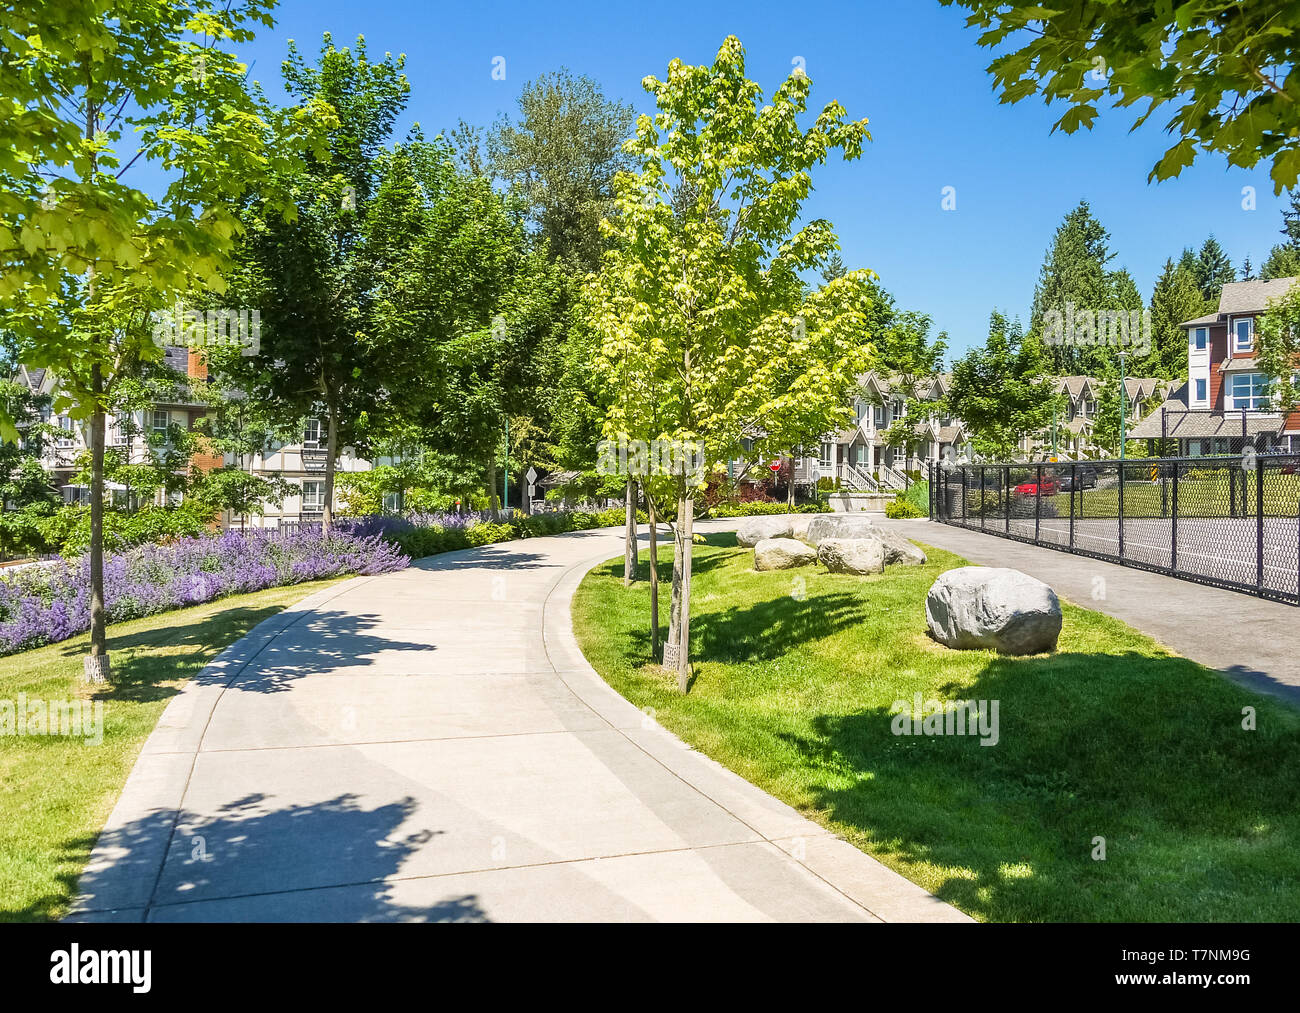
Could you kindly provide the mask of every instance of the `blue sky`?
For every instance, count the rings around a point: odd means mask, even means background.
[[[671,58],[708,63],[727,34],[736,34],[747,48],[748,74],[770,93],[800,56],[813,83],[813,105],[837,98],[854,118],[867,117],[874,140],[856,163],[831,162],[818,173],[807,212],[834,222],[849,266],[873,268],[902,307],[930,312],[957,352],[982,340],[993,307],[1026,319],[1043,253],[1064,213],[1085,197],[1110,234],[1116,266],[1128,267],[1146,298],[1164,260],[1213,233],[1238,267],[1247,254],[1257,267],[1279,239],[1283,198],[1273,198],[1266,162],[1251,171],[1229,168],[1221,158],[1204,156],[1178,179],[1148,186],[1146,174],[1170,142],[1156,122],[1129,134],[1133,111],[1104,108],[1093,132],[1048,135],[1060,107],[1047,108],[1037,99],[1001,106],[985,70],[991,54],[975,46],[976,30],[964,28],[964,12],[929,0],[898,2],[703,3],[515,2],[458,5],[412,0],[281,0],[275,27],[241,50],[270,96],[280,96],[280,66],[290,37],[313,53],[326,29],[340,46],[364,33],[372,55],[403,52],[413,93],[401,131],[418,120],[430,135],[463,119],[482,125],[514,110],[519,89],[529,78],[562,66],[598,79],[608,94],[649,110],[640,82],[646,74],[662,75]],[[941,210],[942,189],[955,187],[957,210]],[[1256,210],[1241,208],[1245,185],[1256,188]],[[492,60],[505,57],[505,81],[492,78]]]

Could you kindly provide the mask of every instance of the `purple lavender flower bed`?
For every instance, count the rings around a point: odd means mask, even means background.
[[[409,565],[409,558],[377,533],[366,535],[339,529],[326,536],[318,530],[287,531],[255,530],[242,533],[234,531],[181,540],[169,545],[146,545],[104,558],[105,602],[112,623],[203,603],[220,597],[348,574],[369,575],[399,570]],[[59,559],[50,565],[24,569],[0,579],[0,656],[59,641],[89,629],[90,601],[89,557]]]

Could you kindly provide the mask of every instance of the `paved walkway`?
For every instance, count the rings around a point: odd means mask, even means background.
[[[955,552],[974,563],[1016,568],[1050,584],[1060,595],[1081,606],[1115,616],[1151,636],[1183,656],[1218,669],[1245,686],[1300,703],[1300,608],[1133,568],[925,520],[888,521],[878,517],[877,523],[896,528],[912,539]]]
[[[571,635],[569,600],[590,567],[622,552],[622,532],[606,530],[509,543],[434,557],[400,573],[356,579],[320,592],[264,623],[221,656],[170,703],[131,775],[82,879],[75,919],[148,921],[635,920],[970,920],[676,739],[608,687],[583,659]]]

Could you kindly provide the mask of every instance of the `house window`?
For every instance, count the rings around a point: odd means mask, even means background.
[[[59,415],[57,418],[57,424],[59,433],[55,444],[60,447],[70,447],[74,445],[73,432],[74,434],[74,424],[72,419],[66,415]]]
[[[152,429],[157,434],[165,434],[169,424],[169,413],[165,410],[154,410],[152,413]]]
[[[1205,403],[1207,396],[1207,381],[1204,379],[1195,379],[1195,400],[1199,403]]]
[[[302,512],[321,512],[324,508],[324,480],[304,480],[303,484],[302,507]]]
[[[1253,338],[1252,329],[1252,317],[1236,320],[1234,328],[1235,340],[1235,351],[1251,351]]]
[[[320,444],[321,429],[320,420],[317,418],[308,418],[305,423],[303,442],[303,447],[311,449],[318,449]]]
[[[384,495],[383,502],[383,510],[390,513],[399,513],[402,509],[402,501],[403,497],[401,492],[389,492]]]
[[[1201,351],[1207,349],[1208,339],[1208,327],[1199,327],[1194,329],[1194,346],[1196,350]]]
[[[820,465],[822,469],[829,470],[832,466],[832,443],[826,442],[821,444],[820,459]]]
[[[860,400],[855,400],[854,405],[856,422],[861,423],[867,414],[867,405]]]
[[[876,405],[873,410],[874,427],[880,429],[884,428],[886,424],[885,417],[886,408],[882,405]]]
[[[1267,406],[1265,377],[1263,373],[1240,373],[1231,375],[1229,393],[1231,407],[1235,410],[1257,410]]]

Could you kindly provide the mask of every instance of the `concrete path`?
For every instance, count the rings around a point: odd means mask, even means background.
[[[682,743],[609,688],[582,658],[571,633],[569,600],[589,568],[622,552],[622,532],[607,530],[501,544],[433,557],[399,573],[349,581],[312,596],[264,623],[222,655],[172,701],[149,740],[91,857],[74,920],[216,921],[921,920],[969,921],[965,916]]]
[[[1062,596],[1078,605],[1117,617],[1182,655],[1219,670],[1246,687],[1300,704],[1300,608],[1141,570],[922,519],[891,521],[878,518],[878,524],[897,528],[909,538],[957,553],[973,563],[1016,568],[1048,583]]]

